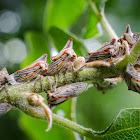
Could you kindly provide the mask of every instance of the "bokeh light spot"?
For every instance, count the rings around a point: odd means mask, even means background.
[[[4,49],[4,54],[8,61],[12,63],[18,63],[22,62],[25,58],[27,54],[26,50],[26,46],[25,46],[24,42],[18,39],[11,39],[13,40],[9,40],[6,44],[5,48]]]
[[[4,11],[0,16],[0,32],[7,33],[16,33],[19,29],[21,25],[21,21],[20,17],[17,13],[10,11]]]

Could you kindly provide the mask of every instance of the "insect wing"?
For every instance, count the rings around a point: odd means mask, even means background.
[[[27,81],[32,79],[35,78],[40,71],[40,67],[38,66],[31,69],[25,70],[19,72],[15,72],[14,76],[16,81],[18,82]]]
[[[68,55],[66,54],[64,55],[58,59],[57,60],[53,60],[52,62],[48,67],[48,75],[54,75],[58,73],[59,73],[59,71],[63,69],[65,67],[68,57]]]
[[[86,62],[89,62],[97,60],[104,60],[105,58],[109,58],[111,55],[108,53],[101,53],[95,52],[97,53],[89,53],[85,56]]]
[[[68,85],[61,87],[60,87],[55,91],[57,91],[55,95],[57,97],[58,97],[61,96],[59,97],[63,96],[67,98],[68,97],[74,97],[78,95],[84,91],[85,91],[88,85],[87,83],[83,82],[79,82],[75,83],[69,84]]]
[[[128,89],[136,92],[140,93],[140,75],[136,70],[133,65],[129,63],[126,70],[125,75],[125,81],[128,87]]]
[[[78,83],[73,83],[68,85],[57,88],[56,92],[51,93],[47,93],[47,97],[48,103],[50,106],[51,107],[58,105],[73,97],[76,97],[81,93],[86,90],[86,89],[88,85],[87,83],[81,82],[76,82]]]
[[[11,85],[19,84],[20,82],[24,82],[29,81],[37,77],[37,76],[40,72],[44,70],[45,71],[49,70],[48,69],[47,58],[47,54],[45,54],[43,55],[31,64],[23,69],[18,71],[14,73],[9,76],[9,83],[13,84]]]
[[[6,103],[0,103],[0,116],[4,115],[5,114],[10,110],[12,106],[10,104]]]
[[[85,56],[86,62],[89,62],[97,60],[105,60],[111,58],[114,54],[115,56],[116,50],[116,39],[113,38],[108,44],[108,42],[104,43],[103,47],[102,47],[95,52],[91,53],[89,53]]]
[[[137,43],[140,39],[140,33],[134,33],[133,38]]]

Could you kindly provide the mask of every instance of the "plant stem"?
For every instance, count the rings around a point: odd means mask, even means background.
[[[73,122],[69,120],[58,116],[54,114],[53,115],[53,119],[54,123],[58,124],[62,126],[78,133],[89,138],[96,139],[97,135],[96,137],[96,134],[93,133],[95,132],[91,129],[86,128]]]
[[[107,34],[110,40],[113,38],[118,39],[118,36],[117,35],[109,23],[105,16],[104,12],[104,8],[103,6],[101,11],[98,10],[96,5],[95,2],[91,1],[93,0],[88,0],[91,7],[93,11],[96,15],[99,20],[99,21],[101,24],[103,28]]]
[[[67,80],[65,79],[64,74],[59,74],[59,76],[57,75],[58,88],[60,86],[66,85],[66,81],[70,83],[79,82],[84,82],[89,81],[98,82],[102,81],[103,83],[104,78],[117,77],[118,77],[123,74],[125,70],[128,63],[132,63],[136,60],[139,55],[140,51],[140,41],[138,41],[138,42],[132,50],[129,56],[127,56],[115,66],[90,68],[86,67],[75,75],[71,72],[68,72],[66,78],[67,76]],[[0,93],[0,103],[9,103],[22,111],[26,114],[34,118],[46,120],[46,116],[44,112],[44,111],[39,108],[34,107],[30,105],[29,105],[26,92],[27,93],[34,93],[34,81],[28,83],[22,84],[9,86],[8,90],[9,94],[8,95],[5,89],[3,89]],[[94,139],[98,138],[100,137],[96,134],[95,134],[93,130],[85,128],[69,120],[60,117],[54,114],[53,115],[53,122],[57,124],[67,128],[85,136]],[[55,80],[54,76],[49,76],[49,77],[44,77],[43,80],[43,89],[49,89],[50,84],[49,86],[49,81],[54,85],[55,81]],[[42,92],[41,89],[41,81],[36,82],[36,92],[38,93]],[[10,94],[10,98],[9,100],[9,96]],[[49,78],[49,80],[48,82],[48,78]]]

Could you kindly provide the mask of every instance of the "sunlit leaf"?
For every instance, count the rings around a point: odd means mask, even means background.
[[[47,31],[51,26],[55,26],[60,27],[65,29],[73,23],[80,15],[82,13],[86,3],[86,0],[48,0],[46,4],[46,7],[44,15],[44,30]]]
[[[47,43],[47,39],[40,33],[36,32],[27,32],[25,35],[25,40],[27,45],[28,53],[28,54],[25,60],[21,63],[21,67],[23,68],[30,64],[41,56],[45,53],[49,54],[48,55],[48,62],[50,59],[49,60],[50,56],[50,48]]]
[[[98,28],[97,30],[97,25],[98,21],[97,16],[96,16],[91,8],[89,8],[89,13],[88,22],[85,35],[84,36],[85,40],[86,39],[90,38],[94,36],[98,33],[99,33]]]
[[[139,108],[135,109],[131,108],[127,108],[129,109],[125,109],[121,111],[115,119],[113,123],[111,125],[109,129],[105,131],[102,137],[104,139],[108,139],[112,140],[117,139],[140,139],[140,135],[139,130],[140,132],[140,110]]]
[[[133,118],[134,117],[133,115],[129,116],[129,114],[126,118],[126,115],[121,115],[122,122],[123,122],[125,119],[128,124],[125,123],[121,123],[120,118],[118,122],[118,115],[121,109],[129,108],[133,108],[134,106],[139,108],[140,107],[139,102],[140,98],[139,94],[133,92],[128,90],[127,85],[126,87],[125,83],[121,83],[117,85],[117,87],[110,91],[105,94],[103,94],[95,89],[95,87],[93,87],[89,89],[83,94],[80,95],[77,102],[77,119],[78,123],[88,128],[91,128],[96,131],[100,131],[105,130],[108,126],[109,128],[110,124],[115,122],[115,125],[114,125],[118,130],[121,129],[116,126],[121,125],[123,129],[129,125],[131,128],[131,122],[136,123]],[[123,136],[123,133],[127,133],[127,134],[131,135],[131,133],[126,131],[126,132],[122,132],[122,134]],[[108,133],[104,133],[104,135],[105,135],[111,132],[111,131],[106,132]],[[113,133],[111,134],[113,138]],[[113,121],[114,119],[115,117],[115,121]],[[131,111],[135,114],[134,112],[136,112]],[[114,134],[118,132],[114,132],[115,133]],[[106,139],[108,138],[103,138]],[[131,116],[131,120],[130,118]]]
[[[82,56],[86,54],[87,54],[87,50],[85,46],[82,41],[83,40],[81,40],[77,37],[72,34],[61,29],[56,27],[51,27],[49,31],[49,33],[51,36],[55,45],[55,46],[58,51],[62,51],[61,50],[65,45],[67,41],[71,38],[73,39],[73,46],[74,50],[78,56]]]

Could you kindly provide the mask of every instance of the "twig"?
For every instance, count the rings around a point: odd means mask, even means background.
[[[107,34],[110,40],[113,38],[118,39],[118,36],[117,35],[107,20],[104,13],[104,7],[102,7],[101,11],[98,10],[96,5],[95,2],[91,1],[93,0],[88,0],[91,8],[92,8],[93,11],[96,15],[99,20],[99,21],[101,24],[103,28]]]

